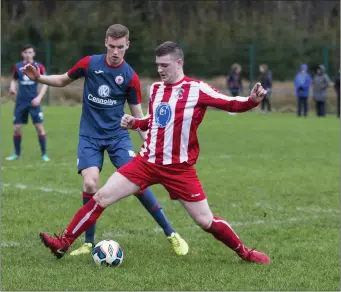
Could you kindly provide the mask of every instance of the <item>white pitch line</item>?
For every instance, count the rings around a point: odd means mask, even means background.
[[[63,166],[68,167],[72,167],[77,168],[76,160],[75,162],[53,162],[49,161],[51,162],[44,162],[33,164],[11,165],[2,165],[1,168],[2,170],[11,169],[24,169],[28,168],[30,169],[34,168],[55,167]],[[251,154],[242,156],[225,154],[219,154],[221,155],[209,156],[199,156],[198,160],[208,160],[217,159],[221,160],[235,158],[253,158],[251,157],[260,158],[269,158],[273,156],[269,154],[259,154],[255,155]],[[105,160],[104,165],[112,166],[112,164],[109,160]]]
[[[311,207],[303,206],[298,206],[294,208],[298,211],[316,214],[317,213],[340,213],[340,210],[338,209],[324,209],[317,206],[309,206]],[[255,203],[256,208],[257,207],[263,207],[267,209],[279,211],[287,210],[287,209],[281,206],[272,206],[269,201],[259,201]]]
[[[229,222],[230,225],[235,227],[238,226],[266,225],[273,225],[282,224],[297,223],[305,221],[309,221],[315,219],[320,219],[320,216],[307,216],[303,217],[296,217],[284,219],[280,220],[281,219],[262,220],[248,221],[242,222],[244,221]],[[132,232],[112,231],[101,233],[101,237],[109,237],[113,238],[122,237],[135,237],[135,236],[162,232],[162,228],[157,227],[149,230],[139,229],[130,231]],[[36,245],[36,243],[30,241],[26,242],[8,241],[1,241],[1,247],[31,247]],[[176,229],[180,231],[193,230],[200,229],[199,226],[189,226]]]
[[[2,165],[1,168],[2,170],[11,169],[23,169],[30,168],[28,169],[34,168],[38,168],[36,169],[47,167],[69,166],[73,166],[76,168],[77,168],[77,164],[75,161],[74,163],[68,162],[61,162],[57,163],[45,162],[41,162],[43,163],[32,164],[14,165]]]
[[[296,207],[296,210],[299,211],[311,213],[340,213],[340,210],[334,209],[324,209],[317,207]]]
[[[19,242],[13,241],[5,241],[1,242],[1,247],[21,247],[26,245],[24,244]]]
[[[22,184],[8,184],[6,183],[1,185],[6,188],[26,189],[30,190],[39,191],[50,193],[56,193],[69,194],[73,194],[78,193],[81,191],[79,190],[68,190],[58,189],[46,187],[42,187],[30,186]]]
[[[10,184],[4,183],[6,184],[2,184],[3,187],[8,188],[26,189],[30,190],[39,191],[50,193],[75,194],[81,192],[78,190],[68,190],[58,189],[47,187],[43,187],[31,186],[23,184]],[[298,206],[294,208],[298,211],[315,214],[318,213],[335,213],[339,214],[341,210],[335,209],[323,209],[317,206],[312,206],[308,207],[302,206]],[[259,201],[254,203],[254,207],[264,207],[266,212],[268,209],[278,211],[282,211],[285,209],[280,206],[273,206],[267,201]],[[239,203],[230,203],[229,206],[233,208],[241,208],[243,204]],[[159,200],[159,202],[165,203],[165,200]]]
[[[284,224],[293,223],[312,220],[313,219],[319,219],[322,217],[315,215],[317,216],[314,216],[294,217],[280,220],[280,219],[261,220],[247,221],[243,222],[239,221],[234,222],[232,221],[228,223],[233,227],[244,226],[261,225]],[[139,234],[146,234],[162,232],[163,230],[159,227],[157,227],[152,230],[148,231],[144,231],[140,229],[138,230],[134,230],[130,232],[112,231],[106,232],[101,235],[104,237],[128,237],[135,236]],[[177,228],[177,230],[185,230],[200,229],[200,227],[198,226],[189,226],[187,227]]]
[[[1,168],[2,170],[11,169],[24,169],[28,168],[30,169],[34,168],[57,167],[70,167],[77,169],[77,165],[76,161],[74,162],[53,162],[49,161],[51,162],[44,162],[33,164],[11,165],[2,165]],[[266,159],[276,157],[278,156],[270,154],[265,153],[263,153],[258,154],[252,154],[238,155],[222,154],[211,156],[203,156],[205,155],[199,156],[198,160],[214,160],[214,159],[218,160],[233,159],[233,158],[238,159],[250,159],[255,158]],[[114,168],[110,160],[105,160],[103,165],[107,166],[111,166]]]

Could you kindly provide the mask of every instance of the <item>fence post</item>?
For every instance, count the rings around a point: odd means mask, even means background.
[[[46,74],[51,74],[50,69],[51,71],[51,40],[47,40],[45,44],[45,49],[46,53],[45,54],[45,58]],[[46,94],[45,104],[48,105],[50,104],[50,87],[48,87]]]
[[[322,51],[323,55],[323,63],[325,68],[325,72],[328,73],[328,69],[329,57],[329,47],[325,45],[324,45],[322,49],[323,53]]]
[[[250,91],[251,91],[253,86],[254,80],[254,64],[255,46],[254,44],[250,44],[249,47],[249,54],[250,62],[249,66],[250,76]]]

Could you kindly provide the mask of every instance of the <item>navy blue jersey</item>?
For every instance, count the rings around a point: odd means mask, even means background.
[[[18,93],[16,99],[16,103],[22,105],[26,105],[31,104],[31,102],[38,94],[38,82],[33,81],[28,78],[21,70],[25,65],[23,61],[21,61],[14,65],[13,70],[13,79],[17,80],[18,82]],[[37,62],[33,62],[32,65],[37,66],[35,67],[39,68],[41,74],[45,74],[45,69],[43,65]]]
[[[127,62],[123,61],[122,64],[116,67],[111,66],[107,63],[105,54],[101,55],[95,55],[84,57],[73,67],[68,72],[68,76],[73,79],[77,79],[81,77],[85,77],[83,97],[82,113],[80,124],[80,135],[101,139],[121,137],[129,135],[127,130],[121,128],[120,123],[121,119],[124,114],[124,105],[126,101],[130,104],[139,104],[141,101],[141,93],[139,77],[137,75]]]

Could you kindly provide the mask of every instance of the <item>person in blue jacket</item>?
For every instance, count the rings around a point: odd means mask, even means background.
[[[308,73],[308,67],[305,63],[300,66],[300,70],[296,75],[294,79],[294,83],[296,91],[297,103],[297,116],[301,118],[302,112],[302,107],[303,109],[303,114],[306,118],[307,117],[308,111],[308,104],[309,90],[312,83],[312,79],[310,75]]]

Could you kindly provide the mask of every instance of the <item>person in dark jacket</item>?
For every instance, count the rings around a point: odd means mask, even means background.
[[[297,116],[301,118],[302,109],[303,107],[303,113],[305,117],[307,117],[308,109],[308,105],[309,89],[311,85],[312,81],[311,77],[308,73],[308,67],[305,63],[300,66],[300,70],[296,75],[294,79],[294,83],[296,91],[297,103]]]
[[[313,100],[315,101],[316,109],[316,115],[319,117],[324,117],[326,114],[326,112],[327,90],[331,81],[329,77],[326,73],[325,71],[325,67],[323,65],[319,65],[316,71],[316,75],[314,77],[312,82],[313,92]]]
[[[263,114],[265,110],[265,106],[267,106],[267,111],[270,112],[271,112],[271,104],[270,100],[272,85],[272,73],[268,70],[268,66],[265,64],[261,64],[259,67],[260,74],[259,79],[259,80],[261,83],[262,87],[266,89],[267,93],[265,97],[262,101],[261,106],[261,110]]]
[[[227,88],[230,92],[232,96],[239,96],[243,90],[242,82],[241,73],[242,68],[241,67],[238,63],[234,63],[231,67],[231,72],[228,74],[227,79]]]

